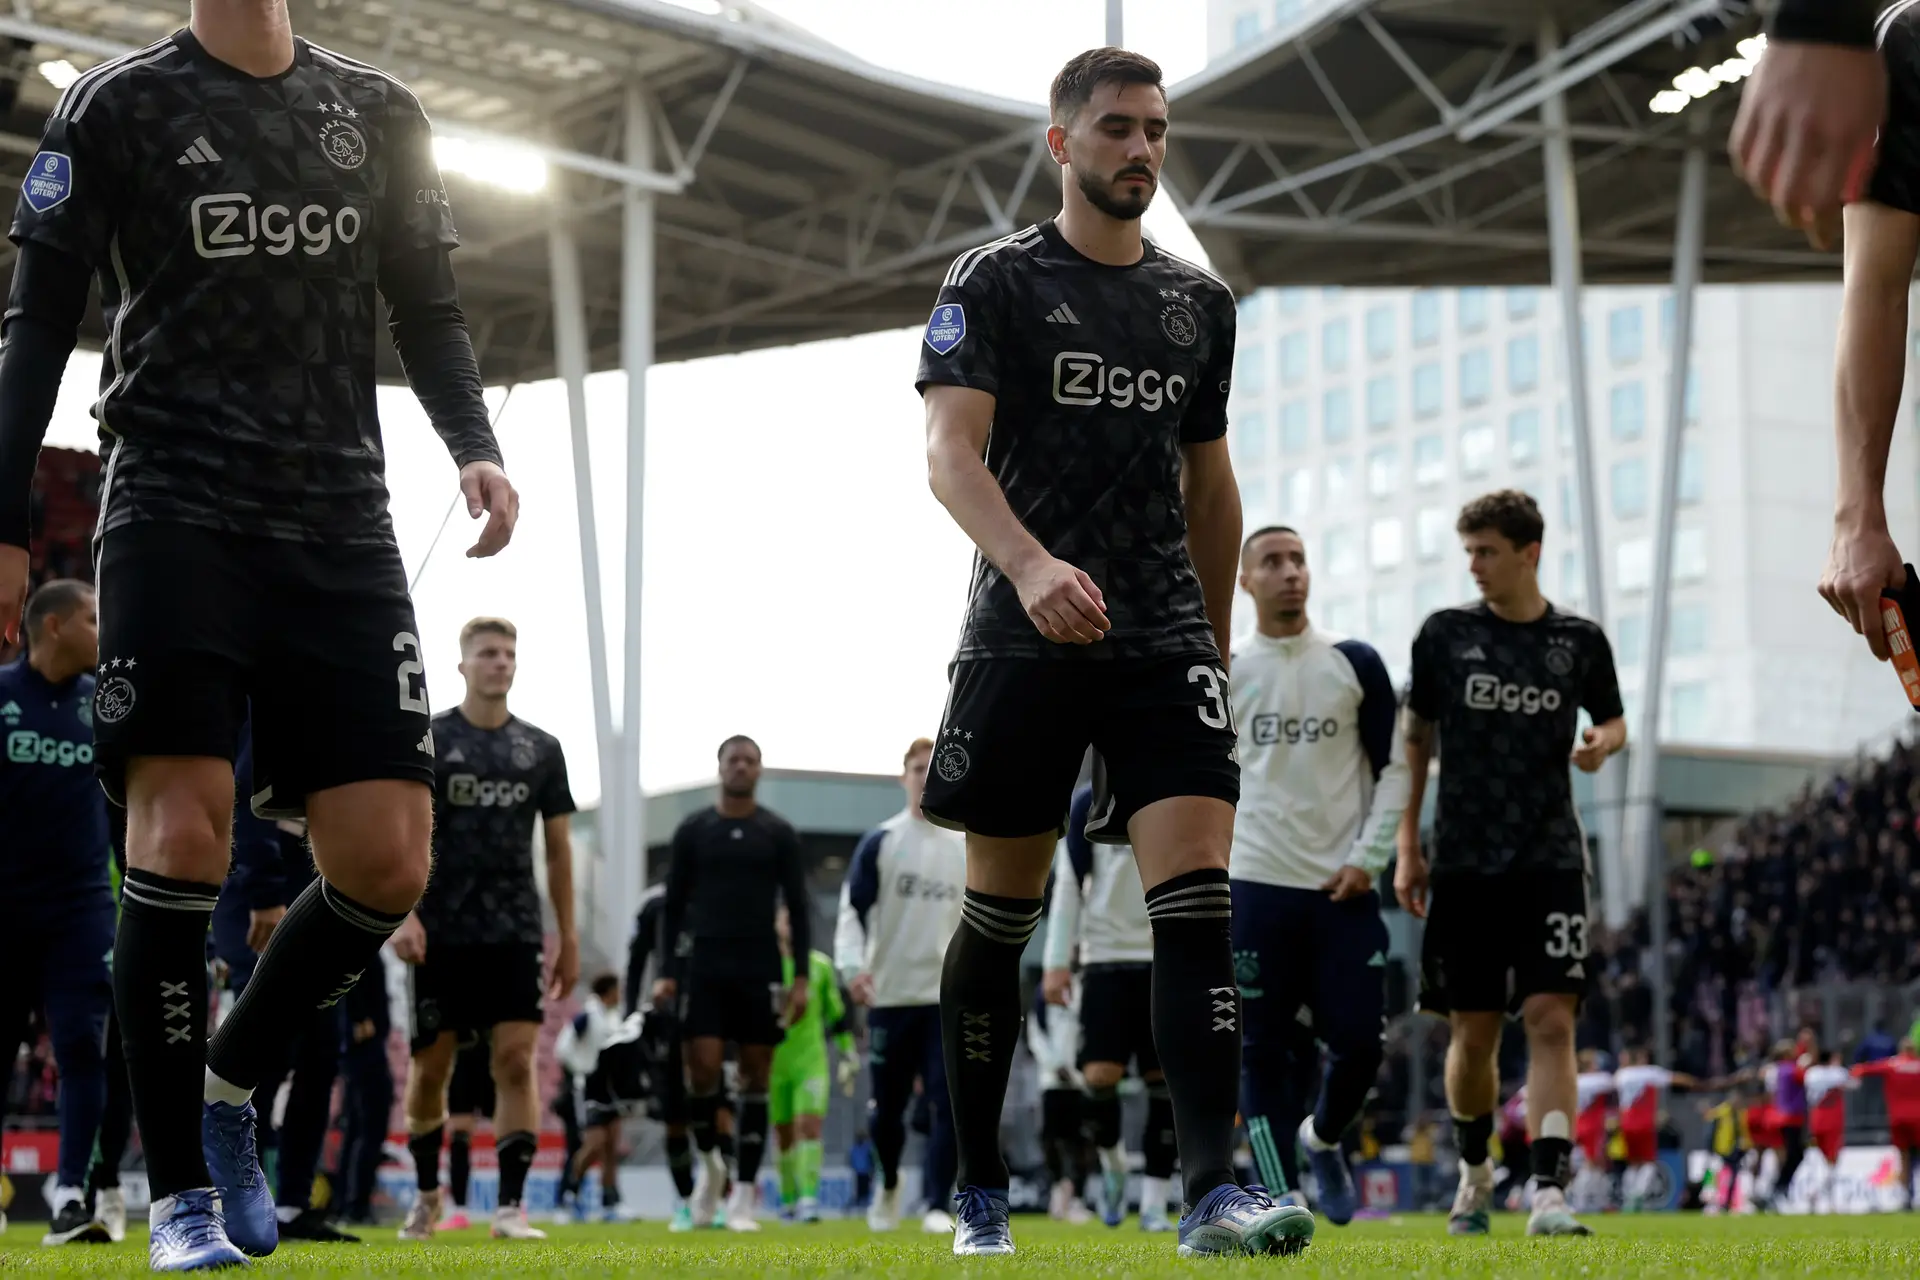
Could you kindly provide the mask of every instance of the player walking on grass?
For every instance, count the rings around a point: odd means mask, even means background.
[[[254,1147],[253,1090],[293,1028],[350,988],[421,896],[430,867],[432,748],[416,623],[390,520],[375,395],[376,327],[386,320],[410,381],[457,464],[469,514],[492,516],[469,555],[493,556],[511,537],[518,499],[502,471],[448,257],[457,240],[419,101],[392,76],[293,37],[284,0],[193,0],[189,28],[83,72],[56,102],[10,228],[19,246],[0,366],[0,627],[15,631],[26,582],[30,477],[95,275],[111,322],[96,414],[107,449],[95,551],[101,595],[101,681],[94,695],[96,766],[111,801],[128,807],[129,863],[113,963],[116,1004],[152,1195],[150,1261],[157,1270],[231,1265],[276,1247],[274,1208]],[[250,699],[257,756],[256,813],[306,819],[319,876],[278,925],[247,992],[208,1043],[206,930],[227,865],[234,798],[232,758]]]
[[[805,963],[808,989],[812,996],[799,1020],[786,1027],[785,1036],[773,1053],[769,1085],[769,1120],[779,1147],[778,1166],[783,1207],[798,1221],[809,1224],[819,1220],[818,1198],[821,1174],[823,1125],[832,1079],[828,1049],[829,1039],[840,1054],[840,1079],[849,1096],[858,1068],[848,1014],[831,959],[817,950],[798,957],[793,951],[789,911],[784,906],[776,913],[775,926],[782,951],[782,987],[792,987],[800,964]]]
[[[112,998],[111,960],[115,911],[109,877],[111,856],[106,805],[94,778],[92,716],[99,639],[94,591],[82,582],[63,578],[38,587],[26,609],[27,657],[0,667],[0,724],[8,748],[0,766],[0,931],[13,962],[0,992],[0,1059],[10,1069],[33,1012],[44,1012],[59,1075],[59,1150],[52,1197],[53,1218],[44,1244],[105,1242],[110,1232],[86,1207],[86,1174],[107,1102],[108,1080],[103,1050]]]
[[[960,921],[966,862],[963,838],[928,821],[920,807],[935,743],[923,737],[911,743],[903,758],[902,784],[907,807],[862,837],[848,865],[835,937],[835,958],[853,1003],[866,1006],[871,1098],[870,1129],[883,1180],[868,1209],[868,1226],[876,1232],[897,1229],[901,1214],[900,1162],[906,1140],[908,1111],[915,1105],[915,1081],[920,1079],[930,1117],[922,1170],[922,1190],[928,1206],[921,1226],[928,1232],[951,1232],[953,1220],[947,1210],[955,1175],[954,1135],[943,1053],[939,997],[944,956]]]
[[[758,805],[755,795],[762,768],[760,748],[749,738],[735,735],[719,748],[720,792],[716,806],[684,819],[673,836],[663,912],[660,969],[652,997],[657,1007],[677,1003],[685,1053],[692,1135],[709,1162],[694,1205],[693,1220],[704,1225],[712,1220],[725,1166],[715,1167],[725,1045],[737,1045],[740,1089],[736,1172],[725,1225],[736,1231],[758,1231],[756,1181],[766,1145],[772,1055],[786,1028],[799,1022],[809,1003],[810,973],[796,970],[790,983],[783,981],[780,944],[773,925],[777,898],[789,908],[792,953],[809,954],[812,930],[799,835],[784,819]]]
[[[1084,834],[1095,792],[1091,786],[1077,790],[1070,809],[1066,835],[1056,856],[1045,943],[1044,998],[1067,1019],[1075,1003],[1071,962],[1077,950],[1080,962],[1078,1071],[1085,1087],[1082,1123],[1101,1164],[1100,1214],[1108,1227],[1118,1227],[1125,1215],[1129,1160],[1122,1134],[1120,1087],[1130,1064],[1136,1064],[1149,1101],[1142,1139],[1144,1163],[1139,1226],[1146,1231],[1173,1231],[1166,1207],[1176,1156],[1172,1103],[1154,1046],[1151,1016],[1153,941],[1133,852],[1124,846],[1095,846]]]
[[[1296,1189],[1286,1170],[1296,1144],[1307,1152],[1318,1185],[1320,1210],[1337,1226],[1351,1222],[1359,1201],[1340,1140],[1358,1116],[1382,1062],[1388,937],[1374,884],[1387,865],[1408,793],[1407,767],[1394,730],[1398,702],[1384,663],[1371,644],[1319,633],[1307,617],[1311,580],[1304,542],[1295,530],[1279,525],[1254,532],[1243,546],[1240,583],[1256,603],[1257,627],[1233,655],[1234,702],[1243,784],[1232,854],[1235,959],[1246,1015],[1241,1106],[1263,1178],[1283,1193]],[[1328,1062],[1323,1081],[1317,1040],[1326,1046]],[[1295,1082],[1304,1079],[1317,1097],[1304,1097]]]
[[[1554,607],[1541,594],[1536,577],[1544,525],[1533,499],[1511,489],[1479,497],[1464,508],[1456,525],[1483,600],[1429,616],[1414,643],[1404,728],[1410,787],[1399,833],[1395,892],[1413,915],[1426,918],[1420,1008],[1450,1019],[1445,1083],[1460,1150],[1462,1178],[1448,1229],[1454,1234],[1486,1234],[1495,1178],[1488,1150],[1498,1096],[1497,1054],[1504,1018],[1519,1013],[1528,1044],[1527,1104],[1534,1178],[1529,1235],[1588,1234],[1567,1208],[1573,1118],[1577,1101],[1574,1018],[1588,981],[1588,871],[1585,838],[1573,802],[1569,762],[1592,773],[1625,744],[1626,730],[1610,646],[1598,625]],[[1430,761],[1442,758],[1431,874],[1420,842],[1419,817]],[[1576,736],[1582,708],[1594,723]]]
[[[928,319],[916,384],[925,398],[931,488],[980,550],[924,807],[933,820],[968,833],[963,921],[947,953],[942,988],[943,1035],[959,1146],[957,1255],[1012,1252],[999,1122],[1021,1022],[1019,959],[1041,914],[1041,898],[1073,786],[1089,743],[1103,755],[1112,782],[1088,835],[1134,847],[1154,932],[1152,1023],[1173,1101],[1188,1209],[1179,1244],[1186,1253],[1293,1252],[1310,1237],[1311,1215],[1237,1186],[1231,1160],[1241,1032],[1231,950],[1227,862],[1239,785],[1225,660],[1240,533],[1239,498],[1224,440],[1236,321],[1231,291],[1215,277],[1143,240],[1139,221],[1154,193],[1166,151],[1167,103],[1156,64],[1120,49],[1095,49],[1070,60],[1052,84],[1047,146],[1065,181],[1060,215],[959,256]]]
[[[1899,1053],[1895,1057],[1855,1065],[1850,1072],[1857,1079],[1878,1078],[1882,1086],[1888,1120],[1889,1140],[1899,1154],[1902,1196],[1906,1208],[1911,1211],[1915,1206],[1913,1179],[1916,1159],[1920,1157],[1920,1045],[1910,1036],[1902,1040]]]
[[[469,620],[459,636],[466,697],[458,707],[433,717],[435,874],[420,905],[395,938],[395,952],[412,967],[413,1034],[406,1107],[418,1192],[399,1234],[403,1240],[431,1240],[442,1213],[439,1167],[456,1056],[463,1040],[488,1042],[495,1099],[493,1122],[500,1183],[491,1231],[495,1238],[543,1239],[544,1233],[528,1224],[524,1187],[535,1154],[540,1111],[534,1056],[547,1000],[566,997],[579,979],[569,815],[575,810],[561,746],[553,736],[511,714],[507,701],[517,668],[517,630],[503,618]],[[552,972],[547,974],[542,916],[533,860],[535,820],[542,824],[548,892],[559,938]]]

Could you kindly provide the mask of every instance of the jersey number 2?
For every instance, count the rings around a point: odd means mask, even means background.
[[[1204,683],[1204,701],[1197,709],[1201,722],[1208,727],[1216,729],[1228,729],[1232,727],[1231,709],[1226,695],[1225,674],[1204,665],[1194,665],[1188,672],[1188,683]]]
[[[429,714],[429,705],[422,686],[420,693],[415,693],[414,678],[423,674],[425,666],[419,657],[419,645],[416,635],[402,631],[393,638],[393,650],[408,655],[397,665],[398,705],[403,711]]]

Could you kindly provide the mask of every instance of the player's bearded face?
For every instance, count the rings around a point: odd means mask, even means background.
[[[1138,219],[1144,214],[1157,187],[1157,178],[1152,169],[1143,164],[1128,163],[1115,172],[1098,172],[1076,165],[1074,171],[1082,194],[1093,207],[1110,217],[1125,221]]]

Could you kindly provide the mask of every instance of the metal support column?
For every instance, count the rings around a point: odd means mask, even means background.
[[[620,783],[623,789],[623,842],[617,853],[617,904],[611,904],[619,930],[607,936],[623,940],[634,917],[646,875],[646,836],[643,792],[640,780],[642,620],[643,597],[647,375],[654,356],[655,252],[654,193],[630,186],[623,193],[623,252],[621,354],[627,380],[627,474],[623,706],[620,724]],[[630,168],[650,172],[654,159],[653,125],[648,100],[640,83],[629,83],[626,93],[625,160]]]
[[[1106,0],[1106,22],[1105,43],[1111,47],[1124,47],[1124,18],[1123,14],[1124,0]]]
[[[1583,291],[1578,194],[1564,96],[1556,92],[1542,101],[1543,155],[1549,223],[1552,279],[1560,305],[1564,339],[1566,383],[1576,461],[1580,548],[1585,584],[1585,614],[1605,626],[1604,565],[1600,536],[1583,319]],[[1627,918],[1627,884],[1621,857],[1622,839],[1621,804],[1624,782],[1619,766],[1609,761],[1594,778],[1605,914],[1608,924],[1616,927]],[[1557,27],[1550,15],[1541,18],[1536,56],[1551,61],[1561,46]]]
[[[1670,351],[1651,596],[1649,604],[1640,724],[1631,727],[1636,735],[1629,758],[1630,846],[1641,860],[1654,953],[1649,977],[1655,1013],[1654,1043],[1657,1062],[1670,1062],[1670,1019],[1668,1015],[1667,932],[1665,877],[1667,868],[1661,828],[1662,805],[1658,789],[1659,732],[1670,604],[1672,548],[1675,534],[1695,299],[1702,267],[1708,157],[1701,145],[1706,113],[1702,110],[1693,130],[1693,146],[1685,156],[1677,219],[1673,282],[1674,320]]]
[[[587,618],[587,634],[601,794],[597,841],[601,869],[615,865],[610,856],[619,832],[620,778],[616,743],[614,738],[592,475],[588,435],[588,415],[584,384],[588,368],[587,331],[578,245],[568,224],[565,200],[556,194],[548,227],[556,371],[567,387],[582,571]]]

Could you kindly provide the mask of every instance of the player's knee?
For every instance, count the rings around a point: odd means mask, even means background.
[[[823,1133],[823,1117],[812,1115],[802,1115],[797,1117],[794,1126],[798,1138],[803,1141],[820,1141]]]
[[[497,1088],[530,1089],[534,1081],[534,1068],[535,1046],[532,1042],[496,1043],[492,1057],[492,1071]]]
[[[1121,1064],[1106,1062],[1093,1062],[1085,1065],[1082,1074],[1088,1088],[1094,1090],[1110,1090],[1116,1088],[1124,1078],[1125,1068]]]
[[[1470,1060],[1489,1058],[1498,1051],[1501,1032],[1501,1015],[1467,1015],[1455,1014],[1451,1020],[1451,1044],[1456,1045]]]
[[[1529,998],[1523,1007],[1523,1020],[1530,1048],[1537,1050],[1571,1050],[1575,1030],[1573,1011],[1566,999],[1558,996],[1546,995]]]
[[[228,866],[231,831],[231,782],[223,803],[216,802],[196,788],[182,787],[132,797],[128,827],[128,856],[131,865],[163,876],[200,883],[217,883],[224,879]]]

